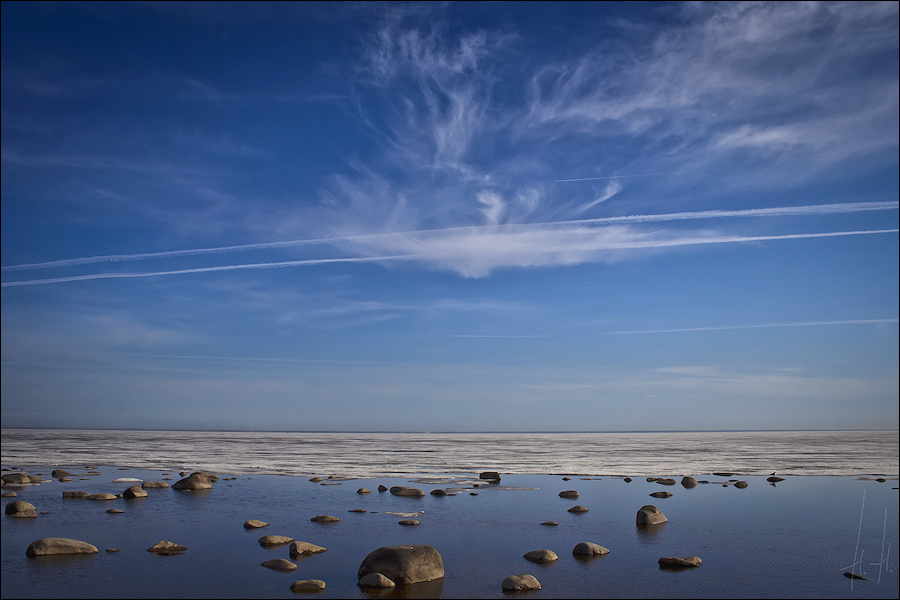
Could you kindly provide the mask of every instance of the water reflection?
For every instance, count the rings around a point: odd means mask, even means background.
[[[443,595],[444,582],[444,578],[415,584],[399,585],[394,588],[363,588],[362,591],[367,597],[380,600],[385,599],[426,599],[439,598]]]

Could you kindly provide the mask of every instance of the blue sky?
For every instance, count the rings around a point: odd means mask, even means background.
[[[404,431],[585,431],[713,429],[896,428],[898,420],[898,3],[313,3],[68,3],[2,3],[2,426]]]

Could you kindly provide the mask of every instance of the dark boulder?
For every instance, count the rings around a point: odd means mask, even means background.
[[[363,561],[358,571],[359,580],[372,573],[380,573],[396,584],[411,584],[444,578],[444,569],[441,555],[433,547],[426,545],[400,545],[380,548],[370,553]]]

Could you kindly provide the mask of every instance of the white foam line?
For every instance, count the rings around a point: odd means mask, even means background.
[[[0,267],[3,272],[42,268],[63,267],[106,262],[121,262],[209,254],[292,247],[296,246],[322,244],[403,235],[432,234],[456,231],[487,229],[492,231],[513,229],[517,230],[554,227],[563,225],[617,223],[654,222],[717,218],[737,218],[817,215],[888,210],[900,208],[900,201],[882,201],[878,202],[846,203],[738,210],[720,210],[685,212],[650,215],[635,215],[549,222],[532,224],[506,224],[486,226],[464,226],[426,230],[341,236],[215,247],[134,254],[106,255]]]
[[[885,319],[870,319],[827,321],[794,322],[784,323],[753,324],[728,326],[704,327],[671,329],[628,331],[619,331],[605,332],[609,335],[652,334],[708,331],[719,331],[760,328],[789,327],[820,326],[872,324],[876,324],[899,323],[900,319],[894,318],[889,318]]]

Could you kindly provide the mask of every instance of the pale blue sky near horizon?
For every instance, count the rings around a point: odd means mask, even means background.
[[[2,422],[4,427],[370,431],[560,431],[872,429],[898,426],[898,186],[898,3],[651,3],[3,2],[2,7],[2,203]]]

